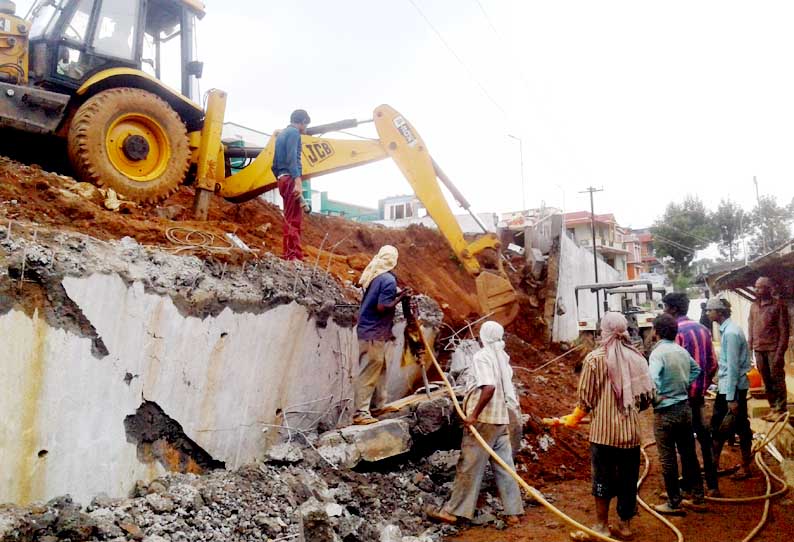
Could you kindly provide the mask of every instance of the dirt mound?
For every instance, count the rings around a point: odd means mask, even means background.
[[[69,177],[46,172],[36,165],[28,166],[0,157],[0,215],[7,219],[25,221],[81,232],[105,240],[133,237],[139,244],[180,249],[173,241],[174,237],[205,240],[216,248],[231,246],[226,233],[233,233],[257,254],[218,250],[208,251],[214,258],[228,260],[234,265],[268,252],[282,255],[282,214],[278,208],[258,199],[242,204],[231,204],[220,198],[212,198],[208,222],[192,221],[193,189],[184,186],[159,207],[142,207],[124,203],[114,212],[104,208],[105,195]],[[476,319],[478,310],[474,280],[467,274],[442,236],[436,230],[418,226],[398,230],[353,222],[342,218],[312,214],[305,218],[303,241],[307,264],[327,271],[343,282],[355,283],[372,256],[385,244],[395,245],[400,250],[400,262],[396,271],[400,283],[437,300],[442,307],[448,324],[456,328]],[[543,344],[538,332],[538,307],[526,302],[538,298],[538,292],[524,292],[528,294],[522,305],[522,311],[512,329],[520,338],[538,345]],[[522,269],[512,276],[516,285],[521,281]]]

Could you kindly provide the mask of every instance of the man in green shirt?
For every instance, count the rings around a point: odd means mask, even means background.
[[[654,432],[668,498],[667,502],[654,506],[656,511],[663,514],[680,514],[682,506],[700,510],[704,508],[704,486],[694,442],[691,411],[688,400],[689,385],[700,375],[701,369],[689,353],[675,342],[678,331],[678,325],[674,317],[668,314],[662,314],[654,320],[654,330],[660,341],[649,357],[650,374],[656,388],[656,398],[654,402]],[[692,497],[683,499],[678,474],[678,459],[676,451],[680,457],[685,491]]]

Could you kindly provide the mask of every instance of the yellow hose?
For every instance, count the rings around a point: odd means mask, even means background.
[[[750,542],[764,526],[767,520],[771,502],[769,498],[764,501],[764,509],[760,521],[741,542]],[[769,495],[771,494],[772,485],[770,479],[770,472],[761,458],[761,454],[760,453],[755,456],[756,463],[764,474],[766,483],[766,494]]]
[[[760,457],[760,453],[784,428],[789,419],[789,413],[782,413],[773,424],[772,429],[763,439],[753,444],[752,453],[755,457],[760,469],[767,477],[771,476],[782,485],[781,489],[772,493],[770,486],[765,495],[727,498],[723,497],[706,497],[707,501],[726,503],[743,503],[761,501],[767,501],[778,496],[785,494],[789,489],[788,483],[772,473]],[[762,463],[766,468],[761,468]]]
[[[650,459],[646,451],[646,448],[656,443],[652,442],[641,447],[641,451],[645,461],[645,465],[644,470],[638,482],[638,496],[637,498],[640,506],[674,532],[677,538],[677,542],[684,542],[684,537],[680,530],[669,520],[657,512],[639,496],[639,489],[647,476],[649,471]]]

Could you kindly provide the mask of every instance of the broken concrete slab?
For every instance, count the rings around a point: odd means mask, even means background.
[[[270,447],[265,454],[264,460],[270,462],[282,464],[297,463],[301,462],[304,458],[302,448],[293,442],[284,442]]]
[[[375,424],[364,426],[352,426],[326,433],[320,436],[317,447],[319,453],[328,460],[337,464],[351,468],[355,466],[361,461],[374,462],[399,455],[410,450],[412,443],[409,424],[403,420],[383,420]]]

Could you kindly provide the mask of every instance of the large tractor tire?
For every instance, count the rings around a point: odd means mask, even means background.
[[[174,192],[184,180],[189,167],[190,153],[186,128],[180,117],[164,100],[149,92],[135,88],[117,88],[101,92],[86,101],[76,112],[69,127],[68,138],[69,158],[80,180],[112,189],[125,198],[137,202],[154,204],[166,198]]]

